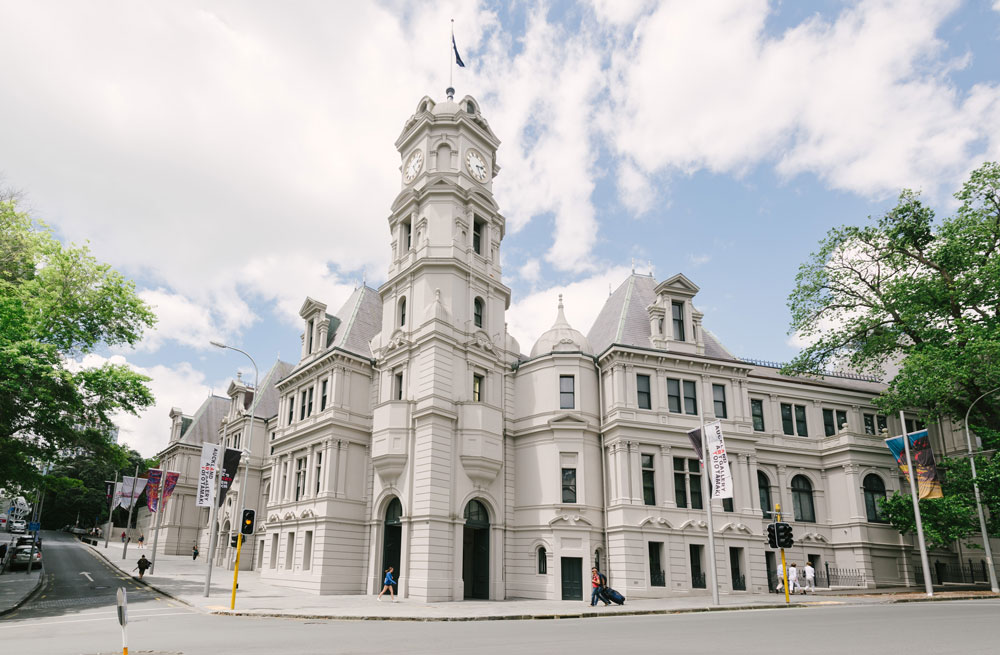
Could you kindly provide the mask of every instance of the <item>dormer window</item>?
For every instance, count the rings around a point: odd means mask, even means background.
[[[483,221],[477,217],[474,221],[473,230],[473,249],[476,254],[483,255],[483,244],[482,244],[484,228],[484,221]]]
[[[310,319],[307,323],[307,353],[312,353],[314,344],[314,320]]]
[[[475,327],[479,328],[483,328],[483,318],[484,304],[482,299],[477,297],[474,301],[474,323]]]
[[[475,114],[476,112],[475,106],[473,102],[471,101],[467,101],[466,108],[467,113],[471,114]]]
[[[684,303],[675,301],[671,303],[672,307],[673,333],[674,339],[678,341],[685,341],[684,312]]]

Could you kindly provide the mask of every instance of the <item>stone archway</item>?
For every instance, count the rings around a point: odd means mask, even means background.
[[[477,500],[471,500],[467,505],[464,513],[465,523],[463,531],[463,565],[464,599],[489,599],[490,585],[490,523],[488,513],[483,503]]]
[[[384,516],[382,554],[382,562],[381,569],[384,573],[389,566],[393,567],[395,573],[393,577],[398,581],[400,570],[400,561],[402,538],[402,506],[399,498],[393,498],[388,505]]]

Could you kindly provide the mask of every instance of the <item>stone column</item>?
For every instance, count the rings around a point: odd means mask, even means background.
[[[762,508],[760,505],[760,497],[757,480],[758,464],[756,455],[750,454],[748,457],[748,480],[747,484],[750,495],[750,501],[749,505],[752,511],[754,511],[761,517],[764,509],[772,510],[774,508]]]
[[[743,479],[743,484],[740,484],[739,479],[735,480],[735,487],[742,490],[734,501],[734,508],[738,508],[740,512],[753,512],[753,486],[751,483],[752,477],[755,481],[755,473],[752,473],[749,464],[749,455],[744,453],[738,453],[738,477]],[[742,501],[737,505],[736,502],[737,499]]]
[[[855,463],[848,463],[843,466],[845,478],[846,492],[848,503],[849,516],[851,521],[864,522],[867,517],[861,501],[861,485],[859,477],[860,466]]]
[[[663,490],[660,500],[659,505],[670,508],[676,508],[676,502],[673,485],[672,460],[672,453],[670,445],[661,445],[660,451],[661,455],[660,459],[661,463],[659,467],[659,478],[658,482],[659,488]]]

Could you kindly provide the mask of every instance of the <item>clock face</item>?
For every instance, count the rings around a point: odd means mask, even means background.
[[[413,180],[421,170],[423,159],[423,155],[421,150],[415,150],[409,157],[404,167],[404,183],[411,183]]]
[[[488,176],[486,164],[484,158],[480,153],[473,149],[468,149],[467,154],[466,161],[469,172],[475,179],[482,183],[486,181]]]

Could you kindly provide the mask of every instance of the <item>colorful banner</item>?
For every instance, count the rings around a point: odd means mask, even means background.
[[[241,457],[243,451],[227,448],[225,452],[223,460],[222,475],[220,482],[220,492],[218,500],[218,506],[221,507],[228,490],[237,471]]]
[[[147,473],[147,481],[148,486],[147,493],[147,506],[150,512],[157,512],[159,489],[162,477],[162,470],[158,469],[149,469]]]
[[[145,488],[147,481],[145,478],[137,478],[130,476],[123,476],[121,490],[120,505],[125,509],[129,509],[133,502],[137,500]]]
[[[201,456],[199,478],[196,502],[197,507],[210,507],[214,496],[215,488],[215,477],[218,471],[221,446],[214,444],[203,444]]]
[[[940,478],[937,471],[935,459],[929,441],[929,432],[925,429],[908,434],[909,439],[911,456],[915,466],[915,477],[918,487],[918,495],[920,499],[943,497]],[[908,477],[908,470],[903,439],[901,435],[884,440],[887,446],[893,454],[902,473]]]
[[[733,483],[720,421],[716,421],[704,426],[707,437],[707,442],[709,454],[709,469],[711,489],[711,498],[733,498]],[[688,432],[688,437],[700,460],[704,461],[703,440],[701,427]]]
[[[173,492],[179,478],[179,472],[173,472],[167,471],[165,479],[163,493],[163,503],[165,504]]]

